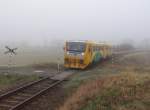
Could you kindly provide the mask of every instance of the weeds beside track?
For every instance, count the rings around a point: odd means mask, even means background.
[[[53,78],[53,81],[50,77],[47,77],[43,78],[39,80],[25,85],[14,90],[8,92],[0,96],[0,110],[17,110],[22,108],[28,103],[29,103],[39,96],[43,94],[48,90],[51,89],[57,85],[64,81],[64,79],[60,80],[54,80]]]

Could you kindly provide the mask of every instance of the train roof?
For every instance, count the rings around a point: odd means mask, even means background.
[[[67,40],[69,41],[65,41],[68,42],[88,42],[88,40]]]
[[[69,40],[65,42],[78,42],[85,43],[89,43],[97,45],[103,45],[112,46],[108,43],[104,42],[96,42],[88,40]]]

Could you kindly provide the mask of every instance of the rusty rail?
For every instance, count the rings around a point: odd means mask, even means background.
[[[39,96],[40,96],[46,92],[47,91],[53,88],[57,85],[64,81],[66,79],[58,80],[53,80],[48,77],[42,79],[41,80],[35,81],[31,83],[25,85],[14,90],[8,92],[2,95],[0,95],[0,109],[5,110],[18,110],[22,108],[27,104],[33,101],[33,100]]]

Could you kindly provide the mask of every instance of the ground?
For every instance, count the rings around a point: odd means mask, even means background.
[[[70,82],[65,85],[65,88],[69,89],[71,92],[69,98],[66,99],[66,101],[63,106],[61,106],[59,110],[148,110],[150,107],[150,59],[149,57],[150,53],[146,52],[142,53],[137,53],[120,56],[119,58],[115,57],[113,63],[109,62],[105,62],[102,64],[97,65],[96,67],[86,71],[81,72],[75,75],[70,81]]]
[[[0,95],[4,93],[7,93],[5,92],[13,89],[14,89],[23,85],[30,82],[37,80],[38,80],[41,78],[37,75],[26,75],[12,74],[6,74],[8,75],[4,74],[0,74]]]
[[[79,70],[75,71],[73,76],[67,81],[57,87],[54,91],[50,91],[46,94],[38,98],[36,102],[33,102],[24,108],[24,110],[50,110],[48,109],[55,110],[57,109],[62,110],[110,110],[111,108],[117,110],[124,110],[131,109],[131,108],[135,110],[145,110],[150,107],[149,106],[150,98],[149,89],[150,81],[149,77],[150,69],[150,61],[149,57],[150,53],[146,52],[142,53],[127,54],[127,55],[116,57],[114,59],[112,64],[112,60],[105,61],[98,64],[88,69],[83,71]],[[28,69],[29,71],[35,75],[35,74],[39,74],[38,72],[42,70],[43,71],[47,71],[47,73],[51,72],[49,67],[51,67],[54,73],[55,72],[57,71],[57,67],[55,63],[54,67],[47,64],[37,65],[29,69],[23,68],[21,69],[23,70],[25,74]],[[35,70],[38,70],[37,73],[35,73]],[[117,99],[117,102],[113,101]],[[107,105],[111,105],[112,106],[107,106]],[[130,96],[132,93],[132,97]],[[100,109],[97,107],[101,107]],[[134,88],[136,87],[137,89]],[[126,91],[121,91],[124,90]],[[135,97],[138,96],[140,97]],[[121,103],[116,103],[119,102]]]
[[[30,83],[29,82],[37,80],[43,77],[44,76],[51,76],[55,74],[56,72],[57,74],[57,64],[53,63],[44,63],[40,64],[24,66],[12,67],[8,69],[8,67],[0,67],[0,94],[2,94],[2,93],[11,89],[13,89],[26,83]]]

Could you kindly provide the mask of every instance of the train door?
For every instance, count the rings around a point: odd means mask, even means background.
[[[86,62],[87,65],[91,63],[92,55],[92,45],[91,44],[87,44],[87,49]]]

